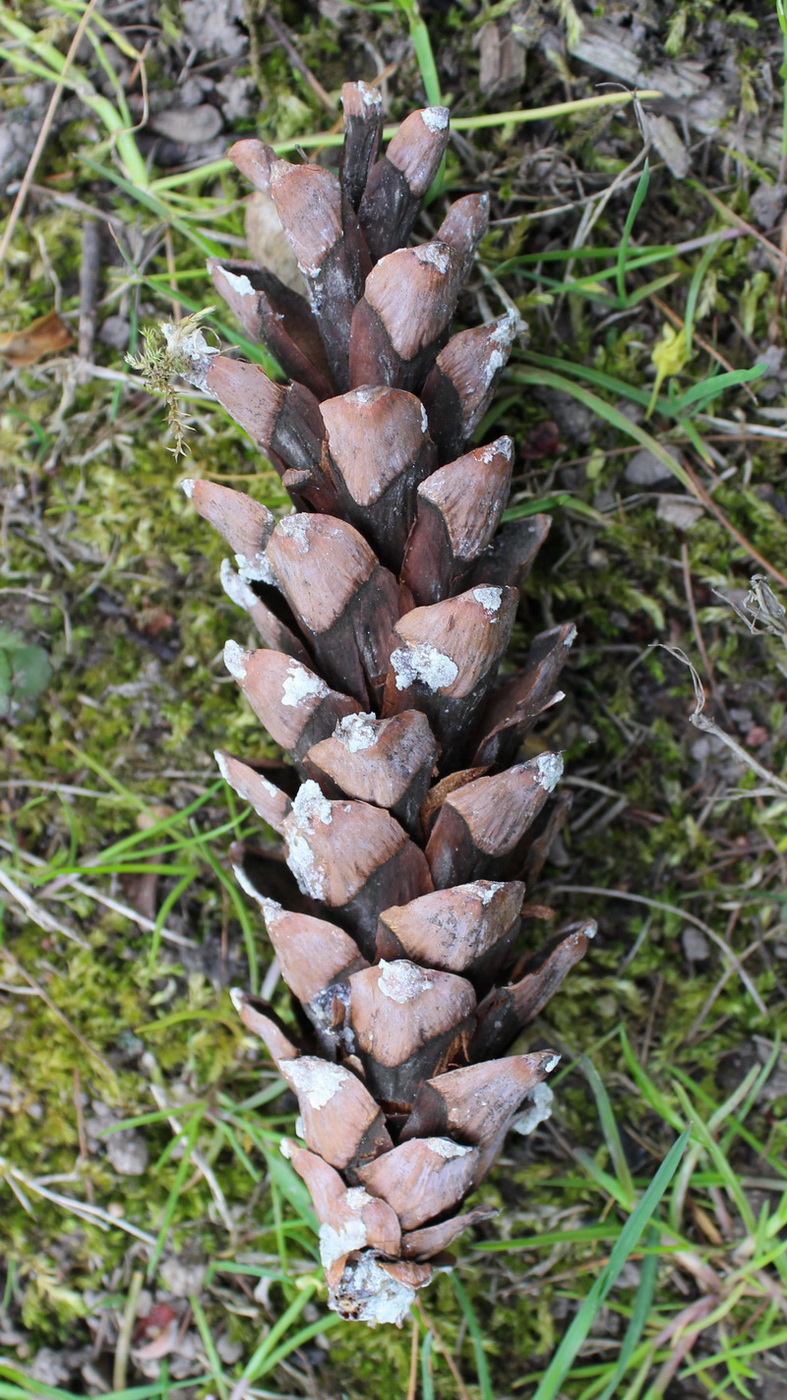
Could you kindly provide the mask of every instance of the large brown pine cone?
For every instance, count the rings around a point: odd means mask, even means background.
[[[222,573],[229,596],[248,612],[262,639],[259,651],[227,642],[226,665],[272,738],[292,755],[295,771],[288,792],[273,785],[254,762],[218,753],[224,778],[281,837],[291,877],[268,883],[265,866],[250,860],[238,877],[259,903],[296,1010],[290,1029],[266,1005],[238,991],[233,996],[245,1025],[261,1035],[300,1105],[299,1135],[282,1146],[313,1196],[332,1307],[347,1317],[399,1323],[457,1234],[487,1213],[461,1205],[487,1172],[526,1100],[538,1106],[557,1057],[549,1050],[500,1058],[582,955],[594,925],[576,924],[538,948],[522,897],[539,872],[565,808],[553,795],[563,764],[551,751],[520,762],[521,741],[553,699],[574,628],[563,624],[536,637],[520,671],[504,665],[522,580],[549,528],[543,515],[499,526],[508,495],[514,450],[509,437],[467,451],[520,326],[515,312],[450,337],[448,325],[487,221],[487,199],[473,193],[453,203],[431,242],[407,246],[418,212],[447,147],[448,111],[437,106],[410,114],[380,157],[381,109],[378,93],[360,82],[344,87],[346,130],[341,177],[316,164],[289,164],[257,140],[241,140],[230,153],[240,170],[272,198],[308,287],[308,301],[252,262],[211,260],[212,280],[249,335],[265,342],[290,380],[277,384],[259,366],[214,352],[197,333],[191,342],[191,376],[226,407],[280,472],[296,511],[280,519],[244,494],[200,479],[184,484],[197,510],[224,535],[236,559]]]

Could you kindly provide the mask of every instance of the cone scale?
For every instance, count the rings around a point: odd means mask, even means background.
[[[464,1204],[492,1165],[513,1122],[546,1092],[543,1082],[559,1058],[551,1051],[505,1054],[585,951],[593,922],[572,925],[540,947],[524,902],[566,809],[555,790],[563,767],[558,753],[522,759],[521,744],[543,711],[561,696],[556,685],[574,630],[564,624],[534,639],[521,671],[505,663],[522,583],[549,526],[545,516],[501,526],[515,453],[510,438],[470,447],[520,326],[516,313],[452,336],[450,320],[487,221],[487,198],[470,194],[452,205],[433,240],[410,246],[409,238],[448,141],[448,111],[437,106],[410,114],[382,154],[380,96],[362,82],[344,85],[345,141],[341,172],[281,160],[259,140],[240,140],[229,153],[241,172],[271,197],[305,278],[305,297],[250,262],[210,260],[213,282],[246,330],[270,348],[288,379],[274,383],[259,366],[216,353],[195,336],[191,377],[220,401],[276,467],[293,500],[293,513],[280,519],[242,493],[203,481],[184,483],[194,507],[228,542],[222,582],[260,634],[259,649],[227,642],[225,663],[265,728],[293,759],[293,781],[280,791],[250,760],[220,751],[216,759],[226,780],[279,835],[290,878],[268,883],[264,864],[243,861],[236,874],[258,903],[297,1012],[291,1029],[264,1003],[236,989],[232,999],[246,1027],[261,1037],[299,1104],[298,1135],[281,1146],[313,1196],[331,1307],[350,1319],[400,1324],[460,1233],[490,1213]]]

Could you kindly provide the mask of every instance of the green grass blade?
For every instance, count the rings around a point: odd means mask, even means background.
[[[485,1353],[483,1333],[477,1316],[470,1300],[462,1284],[454,1272],[451,1273],[451,1280],[454,1291],[466,1320],[474,1350],[481,1400],[494,1400],[491,1378]]]
[[[625,270],[626,258],[634,223],[638,213],[647,195],[650,179],[650,166],[646,157],[626,219],[617,258],[616,271],[616,280],[618,296],[622,305],[626,304]]]
[[[532,1400],[555,1400],[580,1346],[587,1336],[594,1319],[663,1196],[681,1160],[692,1130],[688,1127],[675,1142],[657,1171],[653,1179],[624,1225],[606,1266],[586,1297],[572,1322],[540,1383]]]
[[[440,106],[443,102],[438,73],[428,29],[421,15],[418,0],[396,0],[396,4],[406,16],[417,61],[428,103],[433,106]]]
[[[748,369],[741,369],[720,373],[688,389],[672,403],[672,412],[676,415],[683,412],[686,407],[695,404],[697,411],[701,411],[724,390],[748,383],[761,377],[768,369],[765,362],[756,364]]]
[[[558,389],[583,403],[596,415],[649,450],[692,494],[696,494],[691,480],[678,461],[654,436],[629,419],[615,407],[596,395],[560,375],[546,371],[515,368],[509,377],[523,384],[535,384]]]
[[[226,1400],[229,1390],[219,1356],[217,1352],[208,1321],[199,1299],[195,1294],[190,1294],[189,1299],[194,1319],[202,1341],[211,1370],[211,1375],[201,1378],[215,1383],[222,1400]]]
[[[636,1200],[636,1193],[612,1106],[605,1086],[598,1072],[590,1059],[583,1055],[580,1062],[584,1073],[589,1083],[596,1102],[604,1136],[622,1193],[626,1199],[628,1209],[632,1208]]]
[[[687,296],[684,317],[684,330],[687,354],[691,354],[696,309],[703,281],[707,272],[721,245],[720,240],[709,245],[704,251],[693,273]]]
[[[559,507],[569,504],[573,500],[572,492],[559,492],[531,501],[520,502],[508,508],[503,514],[501,518],[504,522],[520,519],[538,513],[551,511]]]
[[[435,1400],[434,1386],[431,1363],[431,1357],[433,1342],[433,1335],[431,1331],[426,1331],[421,1347],[421,1378],[422,1400]]]
[[[147,1273],[148,1279],[153,1278],[166,1243],[167,1237],[180,1194],[189,1172],[192,1168],[191,1153],[195,1145],[204,1110],[201,1108],[188,1122],[184,1131],[174,1137],[171,1146],[175,1146],[180,1141],[183,1145],[183,1154],[179,1162],[174,1182],[165,1204],[155,1247],[149,1261]]]
[[[659,1261],[659,1255],[655,1251],[646,1256],[642,1263],[640,1281],[631,1317],[613,1373],[607,1385],[597,1400],[614,1400],[618,1392],[618,1385],[625,1374],[645,1327],[650,1310],[655,1288]],[[658,1231],[651,1227],[648,1232],[646,1239],[647,1244],[652,1247],[658,1244]]]
[[[295,1298],[288,1306],[250,1357],[244,1369],[239,1386],[241,1388],[258,1379],[270,1369],[269,1361],[278,1341],[286,1332],[292,1323],[298,1318],[316,1290],[317,1284],[312,1280],[304,1280]],[[290,1345],[286,1351],[292,1350]]]
[[[261,1370],[256,1373],[255,1380],[260,1378],[271,1371],[296,1350],[317,1335],[329,1332],[340,1326],[343,1320],[339,1315],[322,1316],[322,1317],[302,1328],[291,1338],[270,1354]]]

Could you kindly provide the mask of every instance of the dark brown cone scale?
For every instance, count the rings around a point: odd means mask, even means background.
[[[412,113],[381,152],[382,103],[373,87],[345,84],[346,140],[339,175],[323,165],[282,161],[259,140],[239,141],[230,154],[240,172],[272,197],[305,279],[306,298],[283,286],[271,272],[235,259],[211,261],[211,276],[248,336],[262,339],[289,379],[279,383],[255,364],[216,352],[194,335],[191,378],[221,401],[278,470],[295,508],[276,517],[253,496],[202,480],[185,484],[196,510],[222,533],[233,556],[221,569],[224,587],[259,633],[261,647],[228,641],[224,661],[256,715],[294,764],[278,783],[260,758],[217,752],[221,773],[280,840],[272,855],[233,847],[239,883],[259,904],[295,1009],[290,1019],[239,990],[232,997],[246,1029],[261,1037],[299,1103],[298,1137],[282,1147],[313,1197],[331,1306],[347,1318],[399,1324],[458,1234],[490,1214],[463,1204],[491,1167],[513,1120],[547,1115],[553,1052],[506,1053],[586,949],[592,923],[575,924],[534,948],[524,896],[566,811],[554,790],[563,766],[558,753],[520,750],[541,713],[560,698],[559,677],[574,630],[566,623],[536,637],[519,671],[507,657],[522,582],[549,528],[544,515],[502,524],[516,452],[510,438],[470,445],[521,325],[515,312],[452,336],[450,321],[488,219],[488,197],[469,193],[450,206],[430,241],[409,245],[411,233],[449,141],[448,112],[436,107]]]

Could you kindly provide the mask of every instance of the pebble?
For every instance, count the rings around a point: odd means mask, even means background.
[[[631,484],[643,487],[652,486],[670,477],[671,473],[669,468],[663,461],[647,448],[641,448],[633,456],[628,463],[623,473],[625,480]]]
[[[685,925],[682,931],[681,938],[684,953],[688,961],[694,963],[706,961],[711,955],[710,944],[702,931],[690,925]]]
[[[669,495],[661,495],[658,499],[656,515],[659,520],[672,525],[677,529],[685,532],[691,530],[703,514],[704,507],[699,503],[684,497]]]
[[[106,1154],[113,1168],[119,1175],[138,1176],[144,1174],[149,1158],[148,1150],[144,1139],[140,1134],[130,1130],[122,1130],[106,1137]]]
[[[150,125],[155,132],[180,145],[201,145],[211,140],[221,132],[223,125],[222,116],[218,109],[206,103],[187,108],[170,108],[160,112],[151,118]]]

